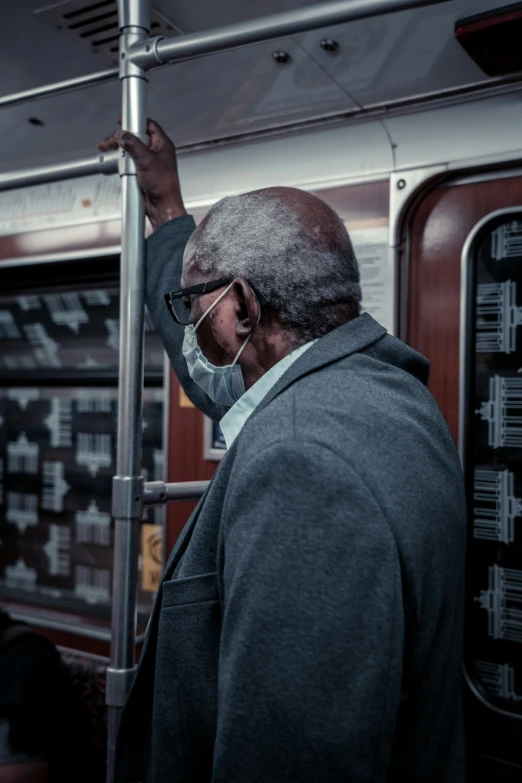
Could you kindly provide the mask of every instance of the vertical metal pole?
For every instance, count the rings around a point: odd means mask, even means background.
[[[123,154],[119,165],[122,184],[122,232],[120,314],[120,338],[117,455],[116,475],[113,479],[113,515],[115,520],[112,613],[111,663],[107,673],[107,687],[106,700],[109,710],[107,783],[113,783],[116,743],[121,714],[135,671],[137,581],[138,575],[139,527],[142,510],[143,482],[141,475],[143,362],[144,293],[145,279],[145,219],[143,199],[132,160]],[[126,57],[129,46],[147,39],[150,22],[150,0],[118,0],[120,35],[120,76],[122,88],[122,128],[146,140],[146,93],[147,81],[145,72]]]
[[[164,379],[163,390],[163,421],[162,432],[163,464],[162,481],[168,483],[169,440],[170,418],[170,406],[171,368],[170,361],[166,352],[164,351],[163,374]],[[167,502],[162,509],[162,540],[161,563],[161,572],[164,573],[167,562],[167,537],[168,515]]]

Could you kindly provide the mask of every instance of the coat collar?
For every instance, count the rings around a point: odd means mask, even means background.
[[[379,340],[387,333],[386,329],[377,322],[367,312],[331,331],[321,338],[293,363],[283,376],[279,379],[253,413],[251,419],[267,406],[273,399],[299,379],[327,365],[338,361],[366,348]]]

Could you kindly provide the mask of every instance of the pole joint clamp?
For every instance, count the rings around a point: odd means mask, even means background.
[[[120,708],[124,706],[135,675],[136,667],[129,669],[116,669],[109,666],[106,671],[106,687],[105,702],[108,707],[116,707]]]
[[[131,77],[143,79],[148,82],[148,74],[139,63],[136,63],[130,52],[132,45],[144,45],[143,48],[149,45],[146,31],[144,29],[135,27],[124,28],[120,35],[119,44],[119,80]]]
[[[127,520],[140,519],[143,513],[144,480],[142,476],[127,477],[121,476],[114,476],[112,482],[112,516],[116,519],[125,519]]]
[[[131,62],[146,72],[154,68],[165,64],[158,51],[158,46],[161,41],[165,40],[165,36],[155,36],[138,41],[130,45],[126,55]]]

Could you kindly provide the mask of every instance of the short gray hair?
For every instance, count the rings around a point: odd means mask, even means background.
[[[293,333],[295,341],[302,344],[325,334],[360,312],[361,293],[359,269],[347,230],[338,215],[321,201],[320,205],[324,220],[307,220],[276,195],[260,191],[222,199],[211,208],[204,225],[187,247],[185,261],[194,260],[198,269],[209,277],[232,279],[242,275],[269,300],[284,328]]]

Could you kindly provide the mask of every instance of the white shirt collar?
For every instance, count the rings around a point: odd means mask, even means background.
[[[249,388],[227,412],[220,422],[220,426],[228,449],[240,433],[246,421],[276,383],[293,363],[318,340],[312,340],[288,354],[265,373],[253,386]]]

